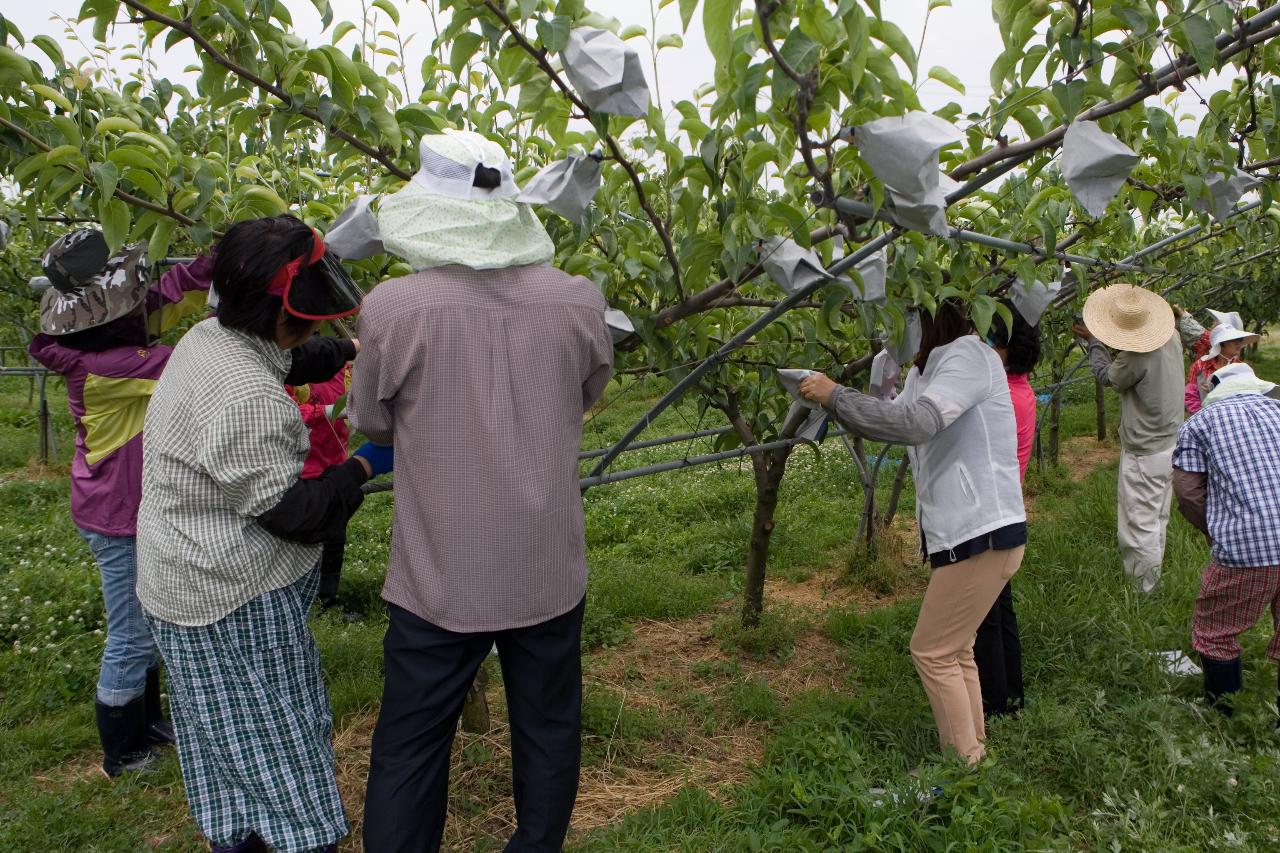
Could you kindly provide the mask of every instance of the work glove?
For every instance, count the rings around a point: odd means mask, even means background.
[[[392,445],[381,445],[371,442],[367,442],[352,453],[353,457],[361,457],[369,464],[371,471],[370,477],[374,478],[392,472],[394,465],[394,451]]]

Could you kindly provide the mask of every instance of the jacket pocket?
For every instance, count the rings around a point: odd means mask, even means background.
[[[967,469],[962,462],[957,461],[954,465],[957,473],[957,477],[962,497],[965,501],[973,502],[977,500],[977,492]]]

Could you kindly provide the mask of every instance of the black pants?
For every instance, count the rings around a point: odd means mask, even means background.
[[[998,715],[1014,712],[1024,704],[1022,665],[1022,654],[1017,619],[1015,615],[1011,585],[1007,583],[978,629],[974,647],[974,658],[978,670],[985,715]]]
[[[336,601],[341,573],[343,567],[345,546],[345,542],[327,542],[323,546],[320,568],[320,579],[317,597],[321,603],[327,605]]]
[[[381,710],[374,730],[364,816],[363,840],[368,853],[421,853],[439,850],[446,816],[450,751],[467,690],[483,660],[496,642],[503,674],[511,733],[513,784],[517,826],[506,851],[559,851],[563,845],[578,791],[581,744],[581,671],[580,638],[585,600],[568,613],[537,625],[506,631],[462,634],[444,630],[395,605],[389,605],[390,621],[384,642],[385,680]]]

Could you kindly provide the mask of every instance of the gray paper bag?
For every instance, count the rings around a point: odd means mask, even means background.
[[[886,296],[887,270],[887,250],[883,249],[855,265],[854,269],[858,272],[861,279],[861,289],[853,281],[846,279],[854,298],[862,301],[884,303]]]
[[[628,316],[622,311],[615,309],[607,309],[605,313],[606,324],[609,328],[612,340],[615,345],[635,332],[634,325]]]
[[[817,442],[821,439],[824,426],[828,417],[827,413],[819,407],[811,409],[807,418],[797,431],[796,437],[813,442]],[[789,422],[796,412],[805,408],[800,402],[793,402],[784,420]]]
[[[818,404],[801,397],[799,393],[799,384],[814,371],[805,369],[777,369],[780,382],[798,403],[810,409],[820,408]]]
[[[910,364],[915,358],[919,350],[922,337],[922,332],[918,308],[907,311],[905,331],[901,340],[890,340],[885,346],[894,361],[900,365]]]
[[[863,158],[881,182],[901,196],[915,203],[923,202],[926,195],[937,187],[939,152],[947,146],[961,141],[962,135],[950,122],[929,113],[914,111],[901,116],[883,118],[855,128],[853,138]]]
[[[901,373],[901,367],[887,348],[881,350],[873,359],[870,371],[869,394],[883,400],[892,400],[895,396],[897,384]]]
[[[0,220],[0,251],[3,251],[7,246],[10,233],[10,227],[7,221]]]
[[[52,287],[51,279],[43,275],[39,275],[31,278],[29,281],[29,287],[33,290],[42,293]]]
[[[1062,288],[1062,281],[1047,283],[1034,281],[1029,286],[1016,277],[1010,292],[1013,305],[1030,326],[1036,326],[1044,312],[1051,304]]]
[[[825,270],[817,253],[811,249],[805,249],[793,240],[776,236],[763,241],[759,247],[761,263],[765,271],[784,292],[791,294],[819,280],[833,278]]]
[[[592,201],[601,184],[601,170],[599,161],[592,157],[572,154],[565,158],[547,165],[536,174],[516,198],[521,203],[544,205],[567,219],[580,224],[584,213]]]
[[[1220,222],[1228,218],[1231,214],[1240,198],[1247,192],[1260,186],[1260,181],[1252,175],[1235,168],[1232,176],[1228,177],[1217,171],[1212,172],[1204,179],[1212,201],[1199,197],[1193,204],[1195,209],[1211,214]]]
[[[347,260],[357,260],[385,253],[376,216],[371,205],[378,199],[376,195],[362,194],[345,209],[335,220],[325,236],[325,242],[338,257]]]
[[[1062,173],[1075,197],[1092,217],[1102,216],[1140,158],[1127,146],[1116,137],[1103,131],[1096,123],[1089,121],[1075,121],[1066,131],[1062,154]]]
[[[628,47],[619,37],[605,30],[582,27],[571,30],[568,43],[561,55],[565,73],[576,92],[591,109],[604,113],[619,115],[643,116],[647,114],[650,102],[650,94],[639,55],[635,50]]]

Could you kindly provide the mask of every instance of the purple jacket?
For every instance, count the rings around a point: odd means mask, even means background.
[[[173,348],[165,344],[142,348],[119,347],[99,352],[84,352],[61,345],[56,337],[39,333],[29,345],[29,355],[41,364],[65,377],[68,407],[76,423],[76,449],[71,468],[71,514],[78,527],[107,536],[134,536],[141,493],[142,429],[150,396]],[[148,330],[156,336],[184,317],[205,310],[212,269],[212,259],[203,256],[192,263],[171,268],[151,289],[148,296]]]

